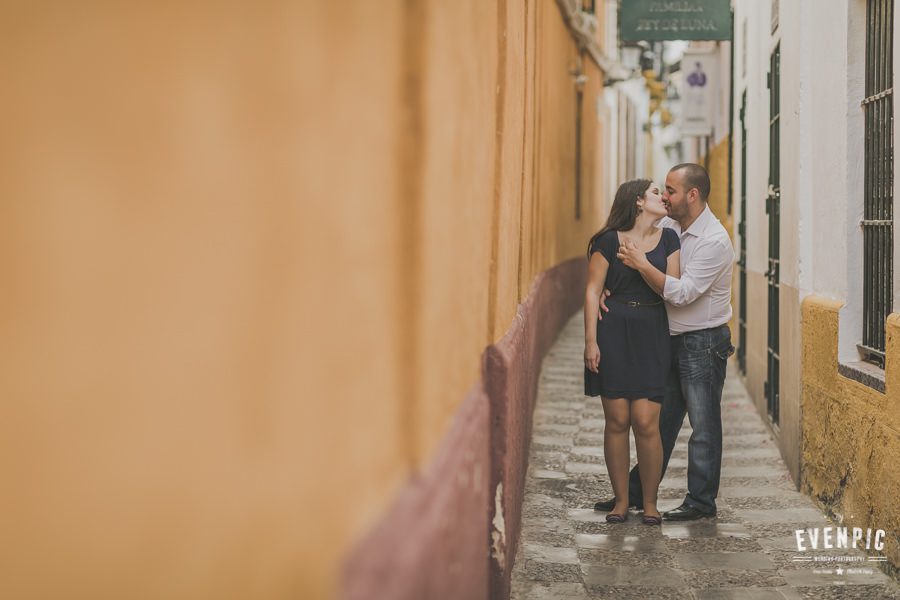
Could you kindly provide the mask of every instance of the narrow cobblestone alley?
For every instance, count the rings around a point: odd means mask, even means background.
[[[513,572],[512,596],[513,600],[609,598],[771,599],[798,598],[900,598],[899,587],[859,551],[838,549],[803,552],[807,562],[800,562],[793,530],[830,525],[819,509],[795,488],[775,444],[748,397],[733,365],[729,365],[723,398],[724,458],[717,519],[682,523],[664,522],[661,527],[642,525],[634,510],[625,524],[606,524],[605,513],[593,512],[593,502],[612,495],[603,459],[603,414],[600,399],[583,397],[582,318],[579,312],[568,323],[543,363],[524,500],[522,537]],[[660,489],[660,511],[678,506],[685,493],[689,426],[686,420]],[[861,562],[812,562],[815,556],[859,557]]]

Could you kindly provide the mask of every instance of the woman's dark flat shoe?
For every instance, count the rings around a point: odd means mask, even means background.
[[[611,523],[624,523],[627,519],[627,513],[624,514],[610,513],[606,517],[606,522]]]
[[[644,515],[642,518],[642,523],[648,525],[661,525],[662,521],[661,516],[654,516]]]

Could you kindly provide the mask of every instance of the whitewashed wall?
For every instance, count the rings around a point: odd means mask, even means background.
[[[765,212],[769,165],[769,91],[766,84],[770,53],[779,41],[781,45],[781,282],[798,290],[801,299],[811,293],[846,302],[840,316],[840,361],[858,361],[856,346],[862,335],[862,235],[859,223],[863,215],[863,111],[859,104],[864,96],[866,0],[829,0],[827,11],[820,0],[779,2],[778,28],[772,36],[770,0],[735,0],[735,144],[734,151],[735,219],[740,219],[740,101],[745,88],[748,94],[747,120],[748,138],[747,193],[748,271],[765,273],[768,253],[768,217]],[[900,307],[900,276],[894,275],[895,307]],[[895,234],[894,268],[900,265],[900,245]],[[900,64],[900,44],[894,44],[894,66]],[[894,96],[895,114],[898,114],[898,97]],[[895,32],[900,21],[895,12]]]
[[[739,112],[743,90],[747,91],[746,125],[747,129],[747,219],[746,227],[748,253],[747,270],[758,273],[766,272],[767,265],[768,222],[765,207],[769,170],[769,92],[766,85],[766,75],[769,69],[769,57],[772,47],[769,31],[770,15],[770,3],[758,0],[737,0],[735,4],[736,42],[737,46],[735,84],[735,168],[735,222],[740,219],[740,191],[741,187],[740,156],[740,127]],[[745,59],[747,68],[742,70]],[[746,47],[746,57],[742,54]]]

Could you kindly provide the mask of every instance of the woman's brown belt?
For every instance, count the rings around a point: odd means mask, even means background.
[[[657,306],[664,302],[661,300],[654,302],[647,302],[629,301],[617,299],[615,295],[612,295],[607,298],[607,300],[612,300],[618,303],[628,305],[626,306],[634,307]]]

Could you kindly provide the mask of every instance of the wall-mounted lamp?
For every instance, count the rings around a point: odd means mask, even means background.
[[[650,51],[649,45],[645,42],[638,42],[634,43],[623,43],[619,49],[621,63],[628,69],[634,71],[639,69],[644,58],[644,54]]]
[[[641,55],[639,60],[641,71],[650,71],[654,70],[656,60],[656,56],[653,52],[649,50],[645,50]]]

